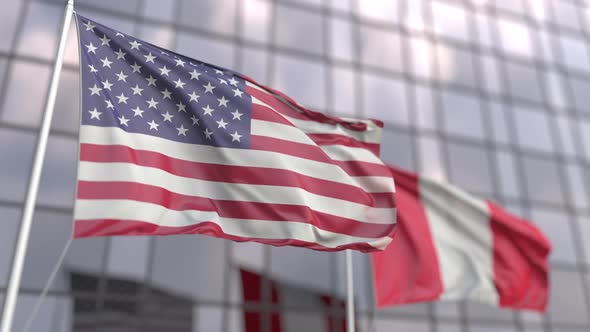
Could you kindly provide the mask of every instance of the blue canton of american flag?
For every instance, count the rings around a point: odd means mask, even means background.
[[[280,92],[264,86],[241,74],[195,60],[155,46],[76,14],[79,34],[82,80],[82,113],[77,195],[74,211],[74,237],[130,235],[204,234],[237,241],[251,241],[280,246],[291,245],[326,251],[349,249],[368,251],[382,250],[389,242],[395,221],[394,183],[389,169],[378,157],[382,125],[379,121],[336,118],[310,110]]]
[[[248,148],[250,143],[251,99],[245,92],[245,81],[230,71],[223,70],[160,48],[113,30],[78,15],[81,25],[79,35],[82,48],[81,53],[82,78],[84,87],[82,124],[98,126],[116,126],[128,132],[147,134],[181,142],[240,148]]]

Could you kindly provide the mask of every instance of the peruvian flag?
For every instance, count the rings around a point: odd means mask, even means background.
[[[396,186],[396,203],[398,211],[398,223],[393,234],[393,242],[383,251],[372,254],[376,303],[378,307],[382,307],[423,301],[468,299],[485,302],[495,306],[544,311],[548,301],[548,259],[550,244],[544,235],[532,224],[507,212],[491,202],[479,199],[454,186],[438,181],[434,181],[391,166]]]

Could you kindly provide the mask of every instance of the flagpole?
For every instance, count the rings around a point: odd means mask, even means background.
[[[10,276],[2,314],[2,323],[0,327],[0,332],[11,332],[17,299],[31,227],[37,196],[48,139],[63,62],[63,57],[74,7],[74,0],[68,0],[65,10],[61,35],[56,57],[50,86],[46,102],[43,119],[38,137],[35,156],[31,173],[29,180],[28,189],[21,220],[18,238],[12,263]]]
[[[346,250],[346,273],[347,295],[346,316],[347,328],[347,332],[355,332],[355,323],[354,300],[353,273],[352,252],[351,250]]]

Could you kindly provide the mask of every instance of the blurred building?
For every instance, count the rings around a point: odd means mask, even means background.
[[[590,4],[582,0],[131,0],[77,0],[76,11],[116,29],[192,57],[237,70],[281,90],[316,109],[338,115],[381,118],[386,124],[382,152],[385,160],[436,178],[446,179],[477,194],[492,199],[541,226],[553,243],[550,307],[546,315],[499,310],[475,303],[437,303],[412,305],[375,311],[372,305],[371,277],[367,255],[355,254],[355,287],[360,331],[475,332],[510,331],[590,331],[590,60]],[[344,253],[322,253],[309,250],[234,243],[203,236],[125,237],[76,240],[69,251],[66,262],[33,325],[33,331],[106,331],[244,331],[244,311],[260,314],[264,331],[271,331],[273,313],[295,314],[303,321],[328,313],[337,323],[345,312],[339,303],[319,311],[297,303],[277,306],[268,293],[257,304],[243,299],[238,267],[245,267],[274,280],[337,298],[344,298]],[[4,294],[35,143],[49,82],[65,0],[3,0],[0,12],[0,297]],[[71,233],[71,214],[75,186],[79,100],[79,76],[75,31],[72,24],[63,73],[17,309],[15,332],[21,328]],[[171,312],[161,309],[161,300],[182,306],[174,329],[159,328],[157,316],[169,322]],[[118,314],[134,308],[156,308],[150,320]],[[97,309],[91,315],[81,305]],[[106,316],[110,325],[99,323]],[[71,270],[80,274],[70,279]]]

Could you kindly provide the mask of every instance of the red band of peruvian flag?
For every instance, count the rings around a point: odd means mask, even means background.
[[[545,311],[548,300],[548,258],[550,244],[543,234],[529,222],[512,215],[492,203],[477,198],[451,185],[429,180],[391,166],[397,189],[396,202],[398,209],[398,221],[392,242],[384,251],[372,254],[376,300],[378,307],[407,303],[445,299],[453,300],[466,299],[481,301],[497,306]]]

